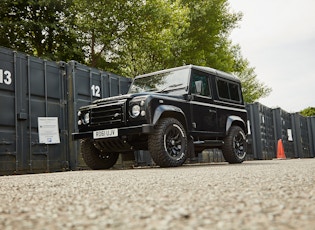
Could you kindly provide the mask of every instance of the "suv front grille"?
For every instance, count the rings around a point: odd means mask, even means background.
[[[126,100],[122,101],[117,101],[109,103],[104,105],[100,105],[96,107],[91,109],[90,118],[90,126],[107,126],[109,127],[114,126],[118,127],[124,125],[126,120],[125,116]]]

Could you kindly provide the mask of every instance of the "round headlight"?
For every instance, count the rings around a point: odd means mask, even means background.
[[[84,123],[87,124],[90,122],[90,117],[89,113],[86,113],[84,116]]]
[[[141,111],[140,112],[141,109],[139,105],[134,105],[133,107],[132,105],[131,114],[134,118],[135,117],[139,116]]]

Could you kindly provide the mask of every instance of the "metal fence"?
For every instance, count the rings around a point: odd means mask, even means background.
[[[302,116],[297,113],[293,113],[295,114],[292,114],[293,128],[295,136],[295,146],[294,144],[295,157],[301,158],[305,158],[313,156],[313,153],[310,152],[310,136],[311,136],[310,132],[311,132],[308,128],[307,122],[307,118]]]
[[[275,141],[277,141],[280,139],[282,140],[285,150],[286,157],[291,158],[295,158],[294,144],[293,139],[293,132],[292,128],[293,128],[291,116],[291,114],[279,108],[277,108],[272,110],[273,112],[274,125],[275,137]]]
[[[297,113],[289,113],[279,108],[269,108],[259,103],[253,103],[246,106],[248,114],[248,149],[247,160],[268,160],[277,158],[277,150],[278,140],[281,139],[282,141],[286,158],[311,158],[315,157],[315,117],[305,117]],[[225,161],[220,150],[211,151],[207,150],[200,154],[199,153],[198,162],[202,163],[207,162],[216,162]]]
[[[67,128],[66,93],[64,63],[60,63],[50,62],[6,49],[0,48],[0,106],[1,110],[0,117],[0,174],[44,172],[68,169],[68,163],[69,161],[67,153],[68,138]],[[42,144],[39,139],[38,130],[38,117],[56,117],[59,130],[59,140],[61,144]]]
[[[249,122],[248,121],[249,127],[249,133],[248,137],[249,143],[249,152],[253,154],[253,159],[270,159],[274,158],[275,144],[274,121],[273,116],[272,109],[257,103],[247,105],[248,116]]]
[[[129,87],[131,79],[123,77],[107,72],[91,68],[73,61],[68,63],[62,62],[57,63],[30,56],[23,53],[0,47],[0,106],[1,110],[0,117],[0,175],[7,174],[16,174],[59,171],[64,170],[75,170],[80,166],[79,147],[77,142],[72,141],[71,133],[75,131],[77,122],[76,112],[79,106],[90,104],[93,100],[103,97],[113,96],[126,93]],[[47,136],[44,132],[51,128],[56,129],[55,136]]]
[[[258,103],[248,104],[247,106],[250,134],[248,135],[249,143],[249,153],[253,155],[253,159],[263,159],[261,160],[277,158],[277,144],[279,139],[281,139],[283,143],[285,154],[287,158],[302,158],[315,157],[315,149],[314,145],[315,141],[314,131],[315,117],[305,117],[297,113],[289,113],[279,108],[272,109]]]
[[[132,79],[119,76],[112,73],[98,70],[99,69],[91,68],[74,61],[72,61],[67,64],[67,85],[68,99],[67,97],[68,105],[68,117],[69,127],[68,125],[69,134],[76,132],[78,132],[77,125],[77,112],[79,107],[90,104],[93,100],[127,93]],[[72,141],[71,134],[68,139],[71,157],[70,160],[70,168],[75,169],[85,167],[85,164],[80,156],[80,148],[79,141]]]
[[[59,171],[64,170],[76,170],[85,166],[80,156],[79,142],[72,140],[71,133],[78,131],[76,113],[79,107],[89,104],[96,99],[127,93],[131,79],[120,76],[83,65],[74,61],[57,63],[37,58],[5,48],[0,47],[0,175]],[[282,138],[286,156],[290,158],[315,157],[315,117],[304,117],[297,113],[291,114],[279,108],[272,109],[258,103],[247,104],[249,130],[248,141],[248,159],[271,159],[276,157],[277,141]],[[203,151],[198,157],[198,162],[219,162],[224,161],[221,150],[216,149]],[[153,165],[154,163],[147,151],[137,151],[135,155],[135,165]],[[55,136],[49,136],[44,132],[51,128],[55,129]],[[123,165],[123,161],[128,159],[120,158],[119,162]]]
[[[311,157],[315,157],[315,117],[309,117],[307,118],[307,122],[309,133],[309,137],[310,149]]]

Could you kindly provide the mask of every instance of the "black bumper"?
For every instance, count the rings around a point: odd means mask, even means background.
[[[143,124],[145,125],[138,126],[124,127],[118,128],[118,136],[141,134],[149,134],[153,132],[153,125],[147,124]],[[85,131],[87,132],[72,133],[72,136],[73,140],[76,140],[84,138],[93,138],[93,131]]]

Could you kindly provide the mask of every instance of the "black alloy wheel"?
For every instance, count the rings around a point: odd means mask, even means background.
[[[185,161],[187,157],[187,138],[186,131],[181,123],[177,119],[173,118],[162,118],[158,123],[155,128],[155,132],[149,136],[148,147],[149,145],[149,150],[154,161],[157,164],[161,167],[174,167],[181,166]]]

